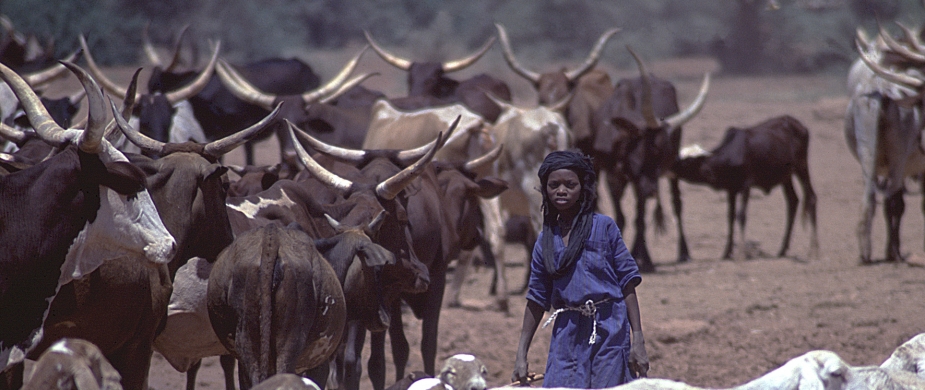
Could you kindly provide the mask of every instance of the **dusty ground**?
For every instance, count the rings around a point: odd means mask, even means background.
[[[650,376],[684,381],[698,386],[728,387],[748,381],[807,351],[820,348],[835,351],[853,365],[879,364],[902,342],[925,329],[925,256],[921,197],[916,186],[906,197],[907,211],[902,223],[902,248],[908,263],[859,266],[855,230],[859,216],[862,183],[859,165],[847,149],[842,131],[845,104],[844,75],[823,76],[737,77],[715,76],[705,109],[684,128],[683,143],[700,143],[708,149],[716,144],[727,126],[748,126],[777,115],[791,114],[811,129],[810,164],[812,184],[819,197],[818,210],[821,259],[809,260],[809,226],[796,226],[789,257],[775,258],[784,229],[784,200],[779,188],[767,195],[753,190],[746,235],[758,256],[739,263],[719,259],[725,240],[726,195],[699,186],[682,185],[685,227],[694,262],[675,264],[676,238],[672,220],[664,237],[645,232],[659,272],[645,276],[638,291],[651,366]],[[511,296],[511,314],[497,312],[487,291],[491,270],[483,269],[470,274],[463,289],[463,308],[444,308],[440,325],[438,363],[455,353],[468,352],[480,357],[488,367],[491,387],[509,383],[524,305],[523,295]],[[677,60],[652,63],[653,72],[676,83],[682,106],[695,94],[703,72],[717,70],[710,60]],[[492,51],[468,74],[487,72],[511,79],[516,101],[524,103],[535,101],[529,86],[504,66],[499,52]],[[404,91],[405,75],[385,67],[374,54],[366,54],[359,71],[379,70],[383,73],[366,84],[394,96]],[[178,389],[184,386],[185,374],[174,371],[159,355],[154,357],[150,380],[151,389]],[[504,258],[510,283],[518,286],[523,277],[525,252],[519,247],[508,247]],[[403,321],[413,350],[407,371],[423,369],[419,352],[420,322],[408,314]],[[224,386],[217,358],[206,359],[197,382],[199,388],[220,388]],[[550,330],[539,329],[530,354],[530,369],[543,372]],[[326,80],[354,51],[323,55],[319,72]],[[882,210],[878,208],[874,230],[874,256],[882,259],[885,237]],[[271,163],[276,142],[264,142],[260,162]],[[609,69],[615,77],[636,74],[634,69]],[[623,234],[630,239],[637,233],[629,225]],[[667,191],[663,191],[663,205],[670,207]],[[624,210],[630,210],[631,198],[624,199]],[[230,155],[230,162],[240,162],[241,155]],[[395,380],[390,366],[388,384]],[[361,388],[372,389],[365,378]]]

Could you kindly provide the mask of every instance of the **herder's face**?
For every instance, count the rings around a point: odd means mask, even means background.
[[[574,171],[567,169],[560,169],[554,171],[549,174],[547,182],[546,191],[548,199],[557,210],[561,212],[570,209],[576,205],[580,197],[581,187],[581,183],[578,176]]]

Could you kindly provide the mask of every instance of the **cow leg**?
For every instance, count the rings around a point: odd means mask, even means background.
[[[750,194],[750,191],[747,187],[741,194],[741,206],[737,212],[737,218],[740,232],[739,235],[739,247],[736,253],[736,260],[744,260],[747,256],[747,241],[745,233],[745,228],[747,217],[747,206]]]
[[[812,230],[811,234],[810,249],[810,259],[817,259],[819,256],[819,244],[817,230],[817,215],[816,211],[817,197],[810,183],[808,168],[802,165],[796,172],[798,180],[801,184],[804,198],[803,205],[802,221],[804,225],[807,218],[810,220]],[[923,210],[925,210],[925,198],[923,198]]]
[[[146,389],[152,354],[153,354],[153,334],[150,339],[144,340],[134,339],[124,346],[117,352],[107,356],[111,364],[120,374],[122,378],[121,382],[123,389]]]
[[[20,389],[24,384],[24,371],[25,363],[21,362],[8,366],[6,370],[0,373],[0,390],[11,390]]]
[[[227,354],[225,355],[220,355],[219,357],[220,365],[223,371],[225,382],[226,390],[235,390],[234,381],[234,375],[235,365],[237,361],[231,354]]]
[[[625,227],[625,216],[622,212],[621,201],[626,187],[626,183],[620,176],[609,171],[606,171],[608,175],[607,178],[612,198],[614,213],[614,218],[620,230],[623,231]]]
[[[365,341],[366,329],[361,325],[359,321],[349,321],[347,326],[344,353],[342,361],[342,367],[337,369],[337,373],[344,375],[340,378],[341,388],[345,390],[359,390],[362,371],[361,357],[363,348]]]
[[[186,390],[195,390],[195,383],[198,373],[198,372],[201,367],[202,359],[199,359],[194,363],[190,366],[186,373],[187,382],[186,383]]]
[[[637,189],[636,194],[637,203],[635,221],[635,236],[631,251],[632,256],[635,258],[641,273],[650,273],[655,272],[655,267],[648,252],[645,240],[645,232],[646,226],[645,219],[646,203],[647,199],[641,195],[641,191]]]
[[[254,165],[254,149],[253,142],[248,142],[244,144],[245,157],[245,161],[246,165]]]
[[[478,239],[478,244],[485,263],[493,267],[494,275],[491,285],[490,292],[496,296],[496,303],[501,312],[507,313],[509,309],[508,298],[508,291],[503,261],[497,261],[492,252],[490,244],[481,234]]]
[[[381,332],[373,332],[370,337],[370,356],[367,365],[370,380],[374,390],[383,390],[385,387],[385,356],[384,352],[385,344],[385,331]],[[395,325],[394,314],[390,325],[390,329]],[[394,352],[394,339],[393,341],[393,354]],[[399,319],[399,327],[401,323]]]
[[[786,203],[787,210],[785,234],[780,249],[777,254],[777,257],[784,257],[789,247],[789,242],[791,237],[792,229],[798,206],[798,197],[793,187],[793,183],[789,177],[782,182]]]
[[[737,193],[731,190],[727,192],[727,236],[726,245],[721,258],[724,259],[731,259],[731,254],[733,249],[734,229],[734,224],[736,211]]]
[[[402,378],[410,355],[410,345],[404,333],[401,314],[400,303],[396,303],[392,308],[391,319],[391,323],[388,330],[392,349],[393,361],[395,368],[396,381]]]
[[[422,322],[421,353],[425,372],[430,375],[436,375],[436,363],[438,331],[439,320],[445,287],[446,281],[446,275],[445,271],[437,270],[431,273],[431,284],[429,289],[426,293]],[[401,375],[397,375],[396,381],[404,376],[404,370],[402,370]]]
[[[886,198],[884,205],[884,210],[888,231],[888,241],[886,251],[886,261],[892,262],[897,261],[903,261],[903,257],[900,251],[900,236],[899,238],[900,223],[904,209],[903,190],[900,190]]]
[[[457,260],[452,282],[450,285],[450,290],[449,299],[447,303],[447,307],[460,307],[461,305],[459,298],[460,290],[470,268],[474,254],[473,251],[460,251],[460,254]]]
[[[866,264],[871,262],[872,247],[871,240],[871,233],[876,201],[875,196],[875,186],[872,179],[865,178],[865,187],[864,194],[862,198],[862,210],[861,217],[857,229],[857,235],[859,243],[860,255],[861,262]]]
[[[522,243],[525,249],[526,255],[526,266],[524,282],[522,286],[517,292],[519,294],[525,293],[529,286],[529,284],[531,269],[532,254],[539,234],[533,229],[532,225],[528,228],[527,235]]]
[[[679,179],[673,178],[669,180],[672,201],[673,211],[676,221],[678,233],[678,262],[687,262],[691,260],[688,245],[686,241],[686,236],[684,232],[682,220],[682,208],[683,208],[679,186]]]

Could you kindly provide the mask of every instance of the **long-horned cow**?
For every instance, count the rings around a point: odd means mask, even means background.
[[[851,67],[848,77],[849,101],[845,122],[845,135],[850,151],[860,163],[864,182],[861,216],[857,229],[861,263],[872,263],[871,229],[878,191],[884,198],[884,212],[887,222],[887,242],[885,254],[885,261],[902,261],[899,231],[901,218],[905,208],[904,198],[905,178],[919,175],[925,172],[925,154],[921,145],[923,126],[923,95],[925,83],[921,70],[925,62],[925,53],[915,37],[906,30],[911,42],[908,47],[894,40],[887,32],[882,30],[877,40],[869,42],[859,29],[857,46],[860,56]]]
[[[618,225],[622,230],[626,224],[620,203],[627,185],[632,185],[636,199],[635,236],[631,251],[642,272],[654,272],[655,268],[647,249],[645,240],[646,224],[645,216],[647,200],[654,197],[656,201],[656,225],[660,228],[663,222],[659,197],[659,178],[668,175],[670,183],[673,208],[679,233],[678,252],[678,261],[686,261],[690,259],[681,217],[682,207],[678,179],[670,174],[670,167],[676,159],[680,148],[681,126],[695,116],[703,106],[709,87],[709,74],[705,75],[697,96],[688,108],[679,113],[675,89],[671,83],[657,78],[650,74],[638,56],[630,50],[639,68],[640,77],[620,80],[610,98],[595,112],[593,123],[595,127],[592,154],[599,166],[606,172]]]
[[[144,185],[144,174],[102,137],[106,127],[106,111],[101,90],[92,78],[76,65],[63,62],[78,77],[88,94],[89,118],[86,130],[64,129],[54,123],[27,82],[5,66],[0,66],[0,76],[14,91],[42,138],[63,150],[49,159],[28,168],[0,177],[0,198],[5,222],[0,229],[0,245],[5,249],[0,268],[0,369],[6,386],[17,387],[22,384],[23,362],[27,352],[41,353],[37,345],[43,340],[41,327],[51,300],[61,286],[92,273],[104,262],[144,261],[163,265],[172,259],[176,251],[176,242],[164,226]],[[46,237],[39,243],[35,237]]]

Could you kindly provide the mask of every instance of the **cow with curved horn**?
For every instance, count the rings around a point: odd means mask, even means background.
[[[859,29],[856,44],[859,56],[849,71],[848,82],[850,96],[845,123],[845,136],[850,150],[860,164],[864,181],[861,217],[857,229],[860,262],[872,263],[871,231],[877,193],[882,194],[887,228],[887,242],[884,261],[903,261],[899,238],[900,222],[904,209],[905,178],[918,176],[925,172],[925,156],[920,143],[924,126],[922,117],[925,80],[922,76],[923,54],[917,47],[909,48],[897,43],[882,28],[879,39],[868,43]]]
[[[310,91],[298,94],[280,95],[263,91],[257,86],[252,84],[227,62],[221,60],[217,68],[218,75],[223,85],[236,97],[241,100],[267,110],[271,107],[282,102],[286,102],[281,117],[301,127],[307,125],[315,118],[310,108],[317,103],[325,104],[336,98],[346,91],[378,73],[368,73],[348,79],[366,50],[365,46],[361,51],[348,61],[337,75],[324,85]],[[276,135],[280,143],[280,150],[282,161],[294,170],[297,158],[286,129],[282,124],[276,128]],[[332,132],[324,136],[332,139],[355,138],[359,135],[342,132]],[[366,132],[364,128],[359,130]]]
[[[594,157],[598,165],[606,170],[618,226],[623,230],[625,222],[620,203],[627,185],[632,185],[636,198],[635,235],[631,251],[639,266],[641,272],[654,272],[655,268],[647,249],[645,239],[646,223],[645,216],[647,199],[655,198],[656,204],[655,213],[656,227],[660,229],[663,224],[658,181],[661,176],[669,176],[673,209],[679,234],[678,251],[678,261],[689,261],[690,257],[683,229],[681,216],[682,208],[678,179],[671,174],[671,166],[678,157],[682,132],[681,126],[698,114],[706,100],[710,78],[709,72],[705,75],[697,96],[689,107],[679,113],[675,89],[670,82],[658,79],[649,73],[640,58],[627,46],[640,71],[640,77],[620,80],[613,94],[594,114]]]
[[[198,142],[208,142],[201,126],[195,117],[188,99],[201,92],[207,85],[212,76],[220,49],[221,43],[217,41],[213,48],[213,53],[208,64],[195,78],[187,84],[169,91],[151,89],[150,82],[148,94],[139,93],[135,98],[136,103],[131,123],[142,132],[159,141],[167,141],[179,143],[192,140]],[[86,40],[82,34],[79,38],[83,49],[86,53],[88,68],[94,76],[102,85],[108,93],[121,99],[127,95],[127,88],[120,86],[108,78],[97,65],[89,51]]]
[[[490,122],[494,122],[502,110],[488,97],[489,92],[506,101],[511,101],[511,93],[509,87],[502,81],[486,74],[480,74],[459,82],[446,76],[449,73],[456,72],[471,66],[489,50],[496,39],[492,37],[474,53],[461,59],[443,62],[423,61],[412,61],[388,52],[374,41],[368,31],[364,31],[367,41],[378,55],[387,63],[408,73],[408,97],[390,99],[392,105],[403,110],[410,110],[461,103]]]
[[[22,74],[15,70],[28,85],[33,88],[38,88],[47,85],[53,81],[67,74],[67,68],[61,64],[55,64],[38,71]],[[4,83],[0,85],[0,122],[8,122],[17,113],[20,103],[15,94],[7,84]],[[76,62],[81,54],[79,49],[61,61]]]
[[[4,66],[0,66],[0,77],[14,90],[41,138],[63,150],[49,159],[23,170],[0,177],[0,202],[7,217],[0,231],[0,246],[6,249],[0,265],[0,366],[3,385],[15,388],[22,385],[22,359],[36,358],[56,337],[48,325],[54,321],[57,302],[50,299],[77,283],[93,279],[109,264],[132,264],[147,270],[163,269],[176,253],[176,242],[165,227],[144,185],[144,174],[102,137],[106,127],[106,110],[100,88],[86,72],[71,63],[63,62],[78,77],[88,94],[89,118],[86,130],[60,128],[52,119],[26,81]],[[121,345],[120,358],[112,364],[121,369],[149,361],[151,352],[132,354],[133,345]],[[143,306],[146,296],[120,296],[123,307]],[[143,387],[147,372],[147,367],[138,382],[134,389]],[[34,237],[46,237],[39,245]],[[154,330],[156,324],[144,324]],[[108,336],[101,341],[113,342]],[[158,266],[140,265],[151,262]]]

